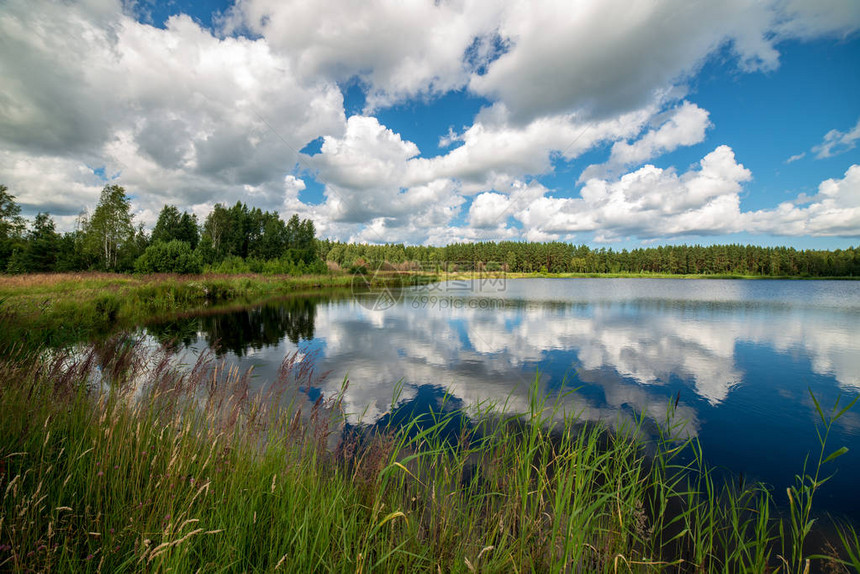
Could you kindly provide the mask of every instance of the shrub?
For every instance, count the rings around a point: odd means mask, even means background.
[[[137,260],[135,264],[136,271],[142,273],[167,273],[194,274],[202,272],[202,261],[198,253],[194,252],[188,243],[180,240],[173,240],[169,242],[157,241],[148,247],[144,253]]]
[[[308,264],[301,260],[295,261],[285,255],[280,258],[266,260],[255,258],[244,259],[238,256],[229,256],[216,265],[207,266],[206,271],[221,274],[241,274],[254,273],[268,275],[286,275],[327,274],[329,270],[325,263],[320,258]]]

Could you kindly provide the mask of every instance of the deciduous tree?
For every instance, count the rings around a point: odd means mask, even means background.
[[[84,243],[85,249],[95,255],[99,267],[106,270],[116,270],[121,250],[134,244],[135,230],[133,223],[133,216],[130,211],[130,199],[126,194],[124,188],[118,185],[106,185],[102,191],[99,203],[92,215],[83,225],[85,239]]]
[[[23,247],[22,242],[25,225],[24,219],[20,215],[21,208],[15,201],[15,197],[8,192],[8,188],[4,185],[0,185],[0,271],[6,270],[9,259],[15,250]]]

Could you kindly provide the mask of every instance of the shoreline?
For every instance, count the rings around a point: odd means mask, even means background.
[[[352,289],[357,279],[352,275],[336,274],[292,276],[274,275],[228,275],[216,274],[194,275],[158,275],[136,276],[102,273],[74,273],[7,276],[0,276],[0,348],[17,344],[30,347],[46,343],[53,346],[104,336],[117,330],[164,318],[230,306],[248,306],[279,298],[313,294],[321,290]],[[427,280],[425,276],[392,272],[378,275],[371,280],[371,286],[397,287]]]

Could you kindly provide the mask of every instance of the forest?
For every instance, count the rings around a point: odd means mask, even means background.
[[[790,247],[766,247],[751,245],[671,245],[632,249],[594,248],[562,242],[535,243],[518,241],[455,243],[442,247],[395,244],[373,245],[317,239],[313,221],[293,215],[285,222],[277,212],[264,211],[237,201],[231,208],[217,203],[201,225],[195,216],[170,205],[164,206],[151,233],[134,223],[129,199],[121,185],[106,185],[94,210],[80,214],[74,231],[59,234],[49,214],[40,213],[29,223],[20,215],[20,207],[5,186],[0,185],[0,273],[61,272],[89,270],[148,273],[248,273],[287,274],[324,273],[331,267],[359,273],[378,268],[403,271],[448,272],[475,271],[527,273],[722,275],[773,277],[860,277],[860,247],[831,250],[800,250]]]
[[[751,245],[674,245],[615,251],[611,248],[596,248],[559,242],[536,243],[507,241],[499,242],[455,243],[444,247],[351,244],[321,240],[319,244],[320,257],[348,269],[373,268],[383,265],[401,269],[420,268],[426,271],[503,271],[517,273],[658,274],[683,275],[724,275],[802,277],[860,277],[860,249],[853,247],[842,250],[798,250],[788,247],[763,247]]]
[[[0,271],[12,273],[84,271],[88,270],[149,273],[198,273],[206,271],[226,273],[280,273],[289,274],[324,273],[327,267],[317,254],[314,222],[294,215],[285,223],[276,212],[267,212],[238,202],[230,208],[217,203],[201,225],[195,216],[170,205],[164,206],[150,235],[141,224],[135,226],[129,198],[122,186],[105,185],[95,210],[79,215],[74,230],[60,234],[49,214],[40,212],[30,224],[20,215],[21,208],[5,186],[0,185]]]

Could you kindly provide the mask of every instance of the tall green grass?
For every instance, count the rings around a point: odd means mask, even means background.
[[[0,570],[108,572],[150,571],[435,572],[803,572],[808,566],[858,567],[857,533],[850,524],[839,525],[833,551],[809,546],[808,534],[816,525],[812,500],[833,457],[827,452],[827,429],[845,412],[840,405],[829,414],[821,410],[821,452],[792,489],[792,514],[784,521],[775,516],[773,494],[761,485],[719,481],[709,469],[696,439],[685,438],[671,403],[656,445],[647,450],[640,437],[644,420],[616,429],[585,423],[533,388],[527,413],[508,413],[503,405],[476,405],[467,413],[446,408],[400,425],[373,429],[346,427],[340,396],[308,404],[297,390],[314,382],[312,368],[293,357],[286,359],[275,382],[254,392],[249,375],[203,355],[192,365],[183,365],[166,349],[148,350],[129,339],[119,339],[72,354],[55,351],[33,355],[21,349],[0,361]]]

